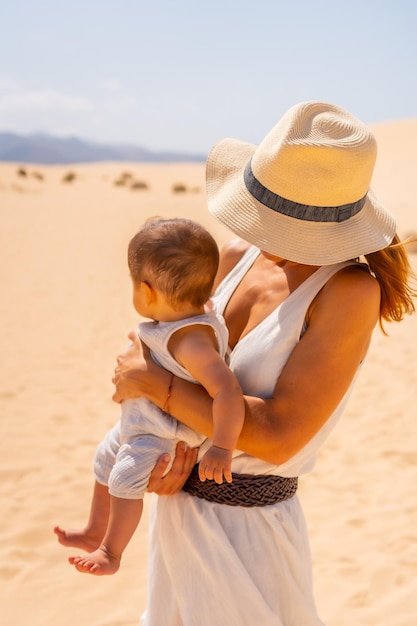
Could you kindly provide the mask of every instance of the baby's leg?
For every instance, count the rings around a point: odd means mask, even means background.
[[[175,439],[164,439],[148,434],[134,438],[129,442],[120,446],[116,461],[109,477],[110,509],[109,524],[104,537],[101,541],[99,547],[88,555],[70,557],[69,562],[74,565],[78,571],[97,575],[112,574],[119,570],[121,556],[140,520],[143,506],[143,499],[149,480],[150,473],[162,453],[168,452],[174,457]]]
[[[119,569],[122,553],[128,544],[136,529],[141,518],[143,507],[143,499],[135,500],[119,498],[111,496],[110,501],[110,511],[109,524],[105,535],[100,545],[96,550],[85,556],[77,556],[69,558],[69,562],[75,566],[78,571],[95,575],[106,575],[113,574]]]
[[[110,497],[107,485],[103,485],[95,481],[89,516],[86,526],[81,529],[73,529],[65,530],[58,526],[54,527],[54,531],[57,536],[59,543],[67,547],[74,547],[89,551],[96,549],[100,545],[106,530],[108,522],[110,509]]]
[[[53,529],[56,534],[60,543],[65,546],[79,548],[87,551],[91,551],[95,549],[100,545],[106,531],[109,517],[110,507],[110,496],[108,492],[108,483],[109,477],[115,462],[117,453],[120,447],[120,421],[107,433],[97,449],[94,461],[94,473],[96,479],[92,498],[90,508],[89,518],[85,527],[81,529],[77,529],[65,530],[58,526]]]

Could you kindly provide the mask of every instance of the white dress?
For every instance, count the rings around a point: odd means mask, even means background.
[[[246,508],[213,503],[183,492],[173,496],[154,497],[150,520],[151,532],[147,608],[141,619],[141,626],[324,626],[317,615],[313,596],[309,542],[303,514],[297,495],[285,501],[266,506]],[[301,335],[308,306],[325,283],[348,262],[320,268],[287,297],[283,303],[236,345],[230,355],[230,366],[237,377],[245,394],[261,397],[270,397],[280,372]],[[272,474],[284,476],[298,476],[312,470],[316,453],[335,425],[347,400],[347,394],[334,413],[311,441],[291,459],[278,467],[235,450],[232,466],[233,472],[255,474]],[[213,299],[218,312],[223,312],[231,295],[260,252],[252,246],[219,287]],[[200,456],[209,444],[206,440],[200,451]]]

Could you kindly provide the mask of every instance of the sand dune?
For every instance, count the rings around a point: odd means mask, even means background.
[[[98,578],[79,574],[65,562],[70,550],[58,545],[51,531],[55,523],[78,527],[86,518],[91,486],[91,462],[97,442],[118,416],[118,407],[111,402],[111,377],[117,353],[127,345],[126,334],[138,322],[130,303],[130,285],[126,264],[126,244],[139,225],[150,215],[188,216],[204,223],[221,243],[232,237],[205,212],[204,167],[200,164],[151,165],[102,164],[66,167],[43,167],[2,164],[0,170],[2,325],[0,481],[1,510],[0,531],[2,623],[15,626],[68,626],[73,623],[100,626],[128,626],[136,624],[145,603],[147,515],[125,555],[120,572],[114,577]],[[388,339],[376,330],[370,353],[341,424],[321,452],[316,470],[301,481],[300,492],[311,534],[317,602],[326,626],[410,626],[417,623],[417,465],[415,456],[417,389],[417,315],[390,327]],[[378,196],[396,215],[401,236],[417,231],[416,190],[417,119],[374,127],[379,143],[379,158],[373,187]]]

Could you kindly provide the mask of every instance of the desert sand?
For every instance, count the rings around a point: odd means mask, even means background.
[[[97,442],[118,417],[118,406],[112,402],[111,378],[117,354],[127,346],[127,334],[138,322],[131,303],[130,283],[126,263],[126,245],[140,224],[150,215],[185,216],[201,221],[222,244],[233,236],[206,213],[203,164],[111,164],[63,166],[0,164],[1,274],[1,437],[0,600],[2,624],[9,626],[129,626],[137,624],[145,605],[148,495],[141,525],[124,556],[120,572],[108,578],[78,574],[66,561],[73,550],[59,546],[52,531],[54,524],[78,528],[86,519],[92,483],[91,463]],[[315,471],[302,479],[299,492],[310,531],[317,604],[326,626],[412,626],[417,623],[417,421],[417,315],[388,326],[388,338],[376,328],[369,355],[341,423],[321,451]],[[374,126],[380,148],[373,188],[380,200],[397,216],[400,236],[417,233],[417,150],[417,119]],[[410,255],[417,270],[417,254]]]

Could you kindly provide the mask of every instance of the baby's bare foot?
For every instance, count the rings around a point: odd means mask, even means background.
[[[100,546],[98,549],[85,556],[73,556],[68,559],[69,563],[75,566],[78,571],[82,573],[87,573],[100,576],[101,575],[110,575],[116,573],[120,566],[120,558],[110,554],[104,546]]]
[[[64,530],[58,526],[54,527],[54,532],[57,536],[59,543],[67,547],[73,547],[82,549],[88,552],[92,551],[98,548],[103,537],[98,537],[84,529],[78,530]]]

